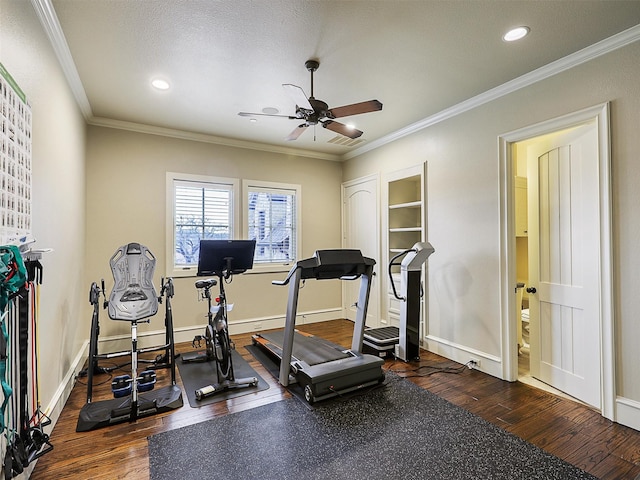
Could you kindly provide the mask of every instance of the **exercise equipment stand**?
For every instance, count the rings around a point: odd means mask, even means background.
[[[175,366],[175,353],[171,299],[175,293],[172,278],[162,279],[161,292],[158,297],[152,282],[156,259],[145,246],[138,243],[130,243],[119,248],[109,261],[114,277],[115,285],[107,302],[103,279],[101,289],[95,281],[90,286],[89,300],[93,307],[87,373],[87,401],[80,411],[76,431],[82,432],[125,421],[135,422],[138,418],[178,408],[183,405],[182,390],[176,385]],[[100,295],[106,298],[102,305],[107,310],[111,319],[131,322],[131,350],[102,354],[98,353]],[[95,373],[108,373],[125,365],[108,368],[100,367],[97,361],[131,356],[131,375],[121,375],[112,380],[113,399],[93,402],[93,378]],[[139,323],[148,323],[165,297],[165,344],[153,347],[139,348],[137,330]],[[155,390],[156,376],[155,369],[170,368],[170,385]],[[139,355],[154,352],[165,352],[151,361],[140,359]],[[151,367],[138,374],[138,363],[152,363]]]

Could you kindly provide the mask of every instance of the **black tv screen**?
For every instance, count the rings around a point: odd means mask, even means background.
[[[199,258],[197,276],[224,275],[242,273],[253,267],[253,263],[256,241],[254,240],[200,240]]]

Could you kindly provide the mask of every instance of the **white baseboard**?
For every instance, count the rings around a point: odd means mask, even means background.
[[[623,397],[616,397],[616,410],[615,421],[618,423],[640,431],[640,402]]]
[[[285,315],[279,316],[261,317],[232,321],[229,325],[229,332],[231,336],[238,334],[256,332],[271,329],[282,328],[285,323]],[[342,307],[298,313],[296,320],[297,326],[342,318]],[[100,353],[122,351],[130,349],[131,345],[130,335],[126,334],[102,338],[99,339],[98,349]],[[205,324],[174,328],[174,343],[191,342],[195,336],[204,334]],[[146,332],[138,332],[138,343],[141,348],[150,347],[156,345],[163,345],[165,340],[165,329]]]
[[[423,347],[429,351],[464,365],[472,359],[480,362],[476,369],[498,378],[502,378],[502,363],[500,357],[488,354],[484,352],[437,337],[430,335],[425,337]]]
[[[86,340],[80,348],[44,412],[51,420],[51,425],[46,428],[46,433],[50,435],[74,386],[78,374],[83,368],[89,353],[89,340]],[[228,326],[231,335],[284,327],[285,316],[279,316],[257,318],[235,321]],[[342,307],[299,313],[296,320],[297,325],[314,323],[342,318]],[[98,351],[101,353],[128,350],[131,345],[130,335],[119,335],[99,339]],[[194,336],[203,334],[205,324],[174,329],[174,339],[176,343],[193,341]],[[158,330],[144,333],[138,335],[140,347],[165,344],[165,330]],[[29,471],[25,473],[27,478],[37,462],[33,462],[29,467]]]
[[[502,370],[500,358],[433,336],[426,336],[425,341],[425,347],[432,352],[462,364],[467,363],[471,357],[480,360],[479,370],[499,378]],[[53,421],[47,429],[49,435],[54,428],[74,385],[78,374],[82,369],[88,356],[88,340],[86,340],[79,349],[67,372],[44,412]],[[275,328],[280,328],[284,326],[285,316],[274,316],[236,321],[229,326],[231,335]],[[640,431],[640,402],[622,397],[618,397],[616,401],[616,422]],[[297,320],[298,325],[333,320],[340,317],[342,313],[341,308],[323,310],[303,313],[298,315]],[[204,325],[197,325],[175,329],[174,334],[176,343],[191,341],[195,335],[203,333]],[[125,349],[129,347],[130,337],[116,336],[108,338],[100,339],[100,345]],[[146,332],[147,340],[152,344],[163,344],[165,331]],[[34,462],[29,471],[35,466]]]
[[[85,361],[88,356],[88,339],[81,346],[75,357],[48,405],[44,408],[43,413],[51,419],[51,424],[44,428],[45,433],[50,436],[55,426],[75,384],[76,379],[78,374],[83,368]],[[25,472],[14,478],[20,480],[30,478],[32,472],[36,465],[38,460],[37,459],[28,466]],[[55,439],[52,439],[52,443],[55,443]]]
[[[470,358],[476,358],[480,359],[480,367],[476,369],[501,379],[502,367],[500,358],[439,338],[432,336],[426,336],[424,348],[432,352],[462,364],[468,362]],[[616,402],[616,411],[614,421],[620,424],[640,431],[640,402],[623,397],[617,397]]]
[[[85,362],[88,356],[88,348],[89,342],[87,339],[80,348],[53,396],[51,401],[43,412],[52,420],[51,430],[55,425],[74,386],[78,374],[83,368]]]
[[[75,383],[78,374],[83,368],[88,356],[89,340],[86,340],[80,348],[44,412],[53,421],[49,428],[52,430],[59,417]],[[235,321],[228,326],[231,335],[275,328],[283,328],[285,321],[285,316],[273,316]],[[341,318],[342,308],[336,308],[300,313],[297,317],[297,324],[300,325],[325,321]],[[99,352],[128,350],[131,345],[129,335],[119,335],[105,338],[99,338]],[[174,339],[176,343],[192,341],[195,335],[203,334],[205,324],[174,329]],[[158,330],[137,335],[141,347],[149,345],[163,345],[165,337],[165,330]]]

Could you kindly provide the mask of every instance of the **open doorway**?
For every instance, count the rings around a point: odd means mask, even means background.
[[[546,150],[554,143],[556,139],[567,135],[572,129],[568,129],[513,143],[513,170],[515,174],[513,186],[513,195],[515,218],[515,249],[516,287],[516,309],[515,322],[518,344],[518,381],[572,400],[581,401],[541,380],[539,375],[532,375],[531,360],[531,319],[530,300],[535,293],[536,289],[531,283],[529,272],[530,253],[529,248],[529,194],[528,162],[536,160],[531,158],[532,152]],[[539,335],[533,337],[533,350],[539,352],[541,348]],[[531,195],[536,199],[537,195]]]
[[[503,342],[505,380],[543,381],[542,387],[551,386],[600,410],[605,417],[612,418],[614,413],[613,325],[611,251],[608,105],[605,104],[500,136],[503,197],[501,216],[503,242]],[[526,221],[522,226],[522,205],[525,201]]]

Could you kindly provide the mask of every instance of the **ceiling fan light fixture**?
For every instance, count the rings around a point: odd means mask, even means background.
[[[279,109],[272,107],[263,107],[262,113],[238,112],[239,116],[252,118],[256,116],[267,116],[285,118],[299,122],[303,121],[284,139],[289,142],[295,140],[306,130],[313,125],[314,137],[317,125],[343,136],[353,139],[360,137],[363,133],[352,125],[347,125],[335,120],[339,118],[382,110],[383,104],[377,100],[373,100],[337,107],[330,109],[327,103],[314,97],[313,78],[313,73],[319,66],[319,62],[315,60],[309,60],[304,64],[311,75],[311,96],[307,97],[301,87],[291,84],[282,84],[283,89],[296,104],[295,115],[278,115]]]
[[[169,89],[170,88],[170,84],[167,80],[160,78],[155,78],[151,80],[151,85],[156,89],[161,91],[165,91]]]
[[[523,38],[530,33],[530,28],[527,26],[520,26],[509,30],[503,37],[503,41],[510,42],[522,39]]]

